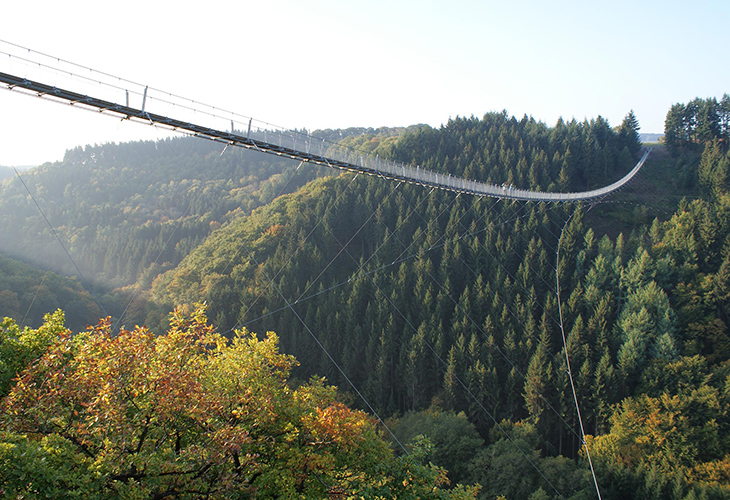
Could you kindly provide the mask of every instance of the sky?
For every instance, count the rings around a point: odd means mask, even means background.
[[[156,0],[115,2],[38,0],[33,2],[8,2],[0,19],[0,72],[24,71],[6,54],[19,51],[6,42],[43,54],[287,128],[309,129],[398,126],[422,123],[437,127],[458,116],[482,116],[487,112],[504,110],[520,119],[525,114],[552,126],[560,118],[581,120],[602,116],[616,127],[632,109],[645,133],[662,133],[665,114],[673,103],[730,94],[730,65],[726,64],[730,37],[730,1],[587,1],[397,0],[279,0],[196,2]],[[0,166],[27,166],[62,160],[65,150],[90,144],[157,138],[170,134],[150,126],[136,124],[0,89]]]

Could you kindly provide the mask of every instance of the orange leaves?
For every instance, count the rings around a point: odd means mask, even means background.
[[[281,235],[285,228],[286,227],[280,224],[275,224],[271,226],[264,232],[265,235],[273,237],[277,237]]]
[[[314,409],[314,413],[303,416],[302,420],[305,427],[310,432],[313,439],[309,444],[316,446],[335,444],[349,450],[363,442],[364,438],[362,431],[368,426],[372,426],[372,423],[364,413],[351,410],[341,403],[335,402],[323,409],[318,407]]]
[[[221,412],[216,396],[209,393],[201,382],[209,347],[220,343],[206,323],[201,309],[189,317],[174,316],[169,335],[157,336],[140,326],[131,331],[123,330],[113,336],[109,319],[103,320],[94,328],[73,337],[62,338],[36,365],[25,373],[22,381],[3,403],[7,415],[12,415],[9,428],[18,431],[48,435],[57,433],[74,443],[112,475],[132,474],[128,467],[153,471],[157,469],[166,473],[204,466],[185,463],[189,460],[195,462],[206,456],[215,456],[217,461],[224,462],[229,450],[238,449],[246,440],[246,432],[230,430],[222,436],[216,435],[227,424],[210,419]],[[211,443],[219,444],[217,454],[203,451]]]

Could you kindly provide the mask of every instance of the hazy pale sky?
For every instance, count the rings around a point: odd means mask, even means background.
[[[0,18],[0,40],[288,128],[326,128],[403,126],[424,122],[437,127],[451,118],[504,110],[517,117],[527,114],[552,126],[559,117],[581,120],[603,116],[615,127],[632,108],[644,132],[662,132],[665,114],[673,103],[730,93],[730,66],[727,62],[730,42],[730,1],[565,1],[375,0],[369,1],[279,0],[195,2],[130,0],[119,2],[41,0],[32,2],[7,2]],[[0,89],[0,165],[33,165],[61,159],[65,150],[80,145],[158,137],[161,131]],[[0,71],[9,72],[8,56],[0,53]]]

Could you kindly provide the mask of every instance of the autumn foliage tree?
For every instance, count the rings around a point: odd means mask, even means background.
[[[74,336],[64,329],[50,348],[24,371],[0,405],[3,429],[0,441],[0,491],[15,497],[148,498],[204,498],[342,497],[356,494],[371,498],[474,498],[475,489],[443,490],[447,478],[443,470],[418,463],[418,453],[396,459],[371,418],[336,401],[336,390],[319,379],[292,389],[287,378],[296,361],[293,357],[279,353],[276,334],[270,333],[263,341],[243,330],[229,341],[211,330],[201,306],[189,316],[173,312],[168,333],[159,337],[142,327],[115,333],[109,320]]]
[[[685,498],[684,493],[694,489],[710,498],[729,498],[730,457],[727,453],[730,437],[727,433],[730,404],[727,374],[722,370],[712,372],[702,356],[680,357],[670,362],[654,361],[644,375],[639,394],[624,399],[617,407],[611,418],[611,429],[609,433],[595,437],[587,436],[591,452],[601,471],[610,477],[604,481],[612,488],[622,482],[634,483],[634,493],[622,492],[622,498],[647,498],[648,494],[658,495],[654,498]],[[674,491],[661,494],[661,488],[650,483],[660,477],[665,487]]]

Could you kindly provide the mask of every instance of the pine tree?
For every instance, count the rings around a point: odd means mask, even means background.
[[[443,381],[443,400],[446,409],[455,410],[460,407],[462,393],[462,389],[459,380],[459,372],[460,370],[458,365],[456,349],[452,347],[448,354],[446,369]]]
[[[625,147],[627,147],[633,158],[637,156],[641,148],[641,142],[639,134],[640,127],[638,121],[632,109],[626,116],[619,127],[618,149]]]
[[[411,337],[407,354],[406,365],[406,387],[408,399],[407,403],[407,407],[413,410],[419,410],[425,407],[427,403],[426,396],[428,390],[428,386],[423,379],[425,373],[428,373],[429,368],[427,360],[426,345],[426,335],[427,326],[423,322],[415,335]]]
[[[546,408],[545,396],[549,382],[547,375],[548,356],[544,346],[540,343],[531,358],[528,367],[524,383],[523,396],[530,421],[534,424],[538,424]]]

